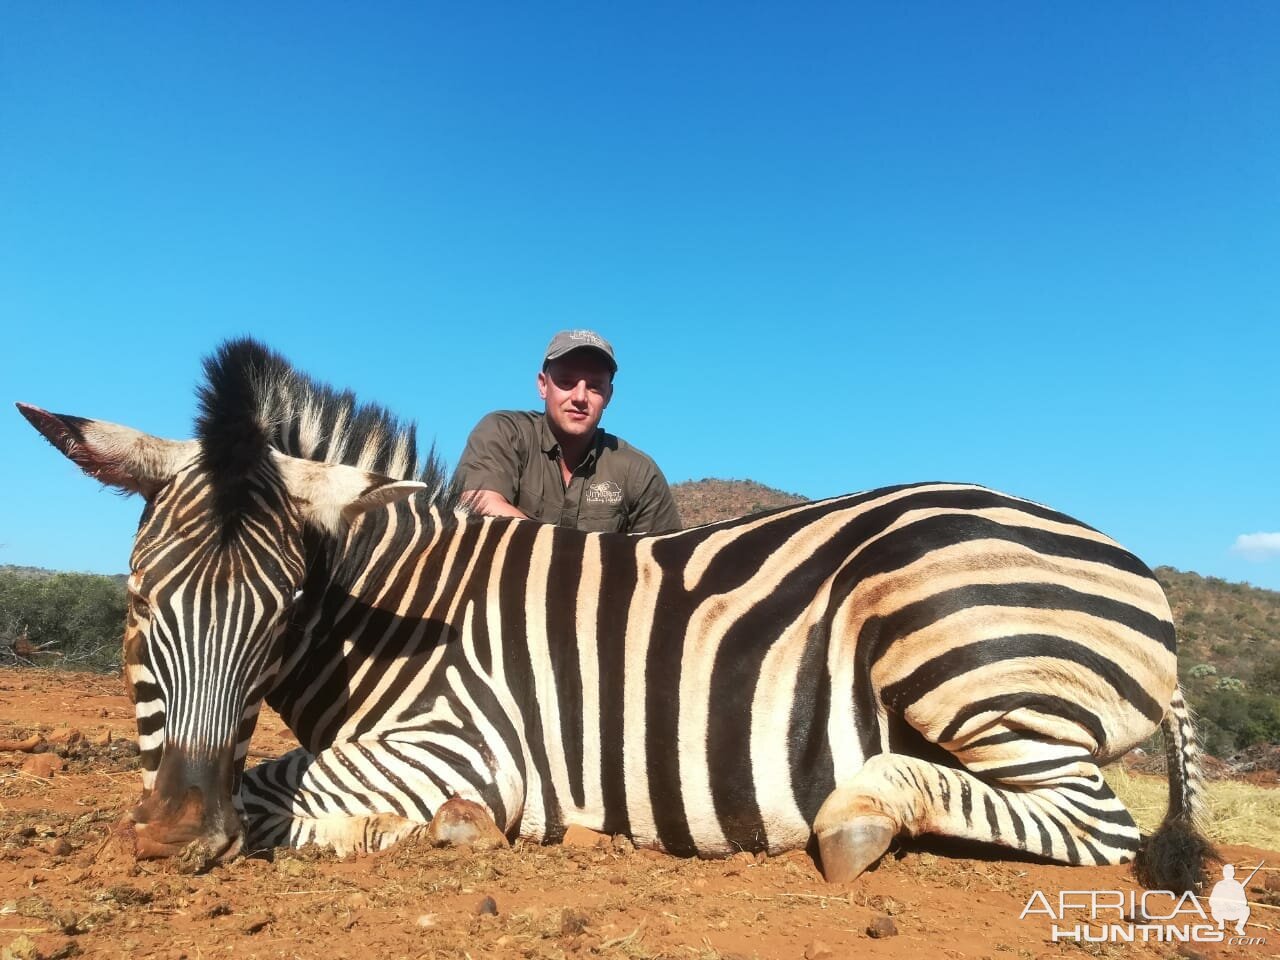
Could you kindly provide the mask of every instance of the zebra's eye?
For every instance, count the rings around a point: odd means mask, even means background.
[[[292,603],[296,604],[303,595],[304,590],[300,588],[293,595],[292,599]]]
[[[145,618],[149,616],[150,612],[150,605],[146,599],[136,594],[130,594],[129,599],[129,604],[130,610],[135,617],[140,618]]]

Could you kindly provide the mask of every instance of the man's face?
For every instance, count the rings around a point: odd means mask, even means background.
[[[592,350],[576,350],[551,362],[545,371],[538,374],[537,382],[540,395],[545,402],[546,414],[556,435],[563,439],[589,437],[593,435],[611,398],[613,390],[609,366]]]

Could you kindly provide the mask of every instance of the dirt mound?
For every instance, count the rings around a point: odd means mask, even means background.
[[[1280,772],[1280,744],[1256,744],[1231,756],[1227,762],[1237,773],[1255,773]]]
[[[1140,749],[1135,749],[1123,757],[1121,761],[1129,771],[1149,775],[1164,777],[1167,772],[1166,758],[1163,752],[1147,752]],[[1230,763],[1208,754],[1200,753],[1200,765],[1206,779],[1213,780],[1233,779],[1236,775],[1236,771]]]
[[[1206,778],[1210,780],[1237,780],[1264,786],[1280,785],[1280,744],[1256,744],[1225,759],[1202,753],[1200,757],[1201,766]],[[1166,773],[1167,765],[1164,753],[1133,750],[1121,760],[1130,772],[1164,777]]]

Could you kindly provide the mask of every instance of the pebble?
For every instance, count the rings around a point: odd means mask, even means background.
[[[81,927],[81,920],[73,910],[64,910],[57,913],[54,919],[57,925],[63,934],[70,935],[75,935],[87,931],[88,927]]]
[[[589,916],[581,911],[565,908],[561,914],[560,932],[562,936],[574,936],[582,932],[590,922]]]
[[[264,914],[256,917],[249,921],[243,928],[243,932],[248,935],[256,934],[273,922],[274,918],[271,914]]]
[[[498,911],[496,902],[492,896],[487,896],[478,902],[473,911],[475,915],[479,916],[490,915],[497,915]]]
[[[42,847],[43,850],[54,856],[67,856],[71,853],[73,848],[66,839],[60,837],[45,843]]]
[[[821,940],[815,940],[806,946],[804,953],[805,960],[829,960],[835,956],[834,952],[830,946]]]
[[[309,874],[312,870],[307,864],[291,858],[276,860],[276,867],[277,871],[288,876],[299,877]]]
[[[55,745],[71,745],[79,742],[84,739],[83,733],[77,729],[71,728],[61,728],[51,732],[47,738],[49,743]]]
[[[611,843],[611,839],[608,835],[600,833],[578,825],[572,825],[567,828],[561,844],[566,847],[589,848],[607,846]]]
[[[881,911],[890,916],[903,912],[903,905],[893,898],[888,896],[874,895],[868,898],[867,905],[872,909]]]
[[[882,916],[876,918],[867,928],[867,935],[872,938],[878,939],[887,937],[896,936],[899,932],[893,919],[888,916]]]
[[[21,767],[21,772],[43,779],[52,779],[57,773],[65,768],[65,761],[53,753],[40,753],[29,756],[23,763]]]
[[[152,902],[154,896],[151,892],[126,884],[118,884],[107,888],[102,894],[101,899],[112,900],[123,906],[132,906],[145,905]]]
[[[15,960],[37,960],[39,954],[34,941],[25,935],[21,935],[9,943],[5,950],[6,957],[11,957]]]
[[[81,949],[74,939],[67,939],[49,949],[40,952],[41,960],[64,960],[81,955]]]

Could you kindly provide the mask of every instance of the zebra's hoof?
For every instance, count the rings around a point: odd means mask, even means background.
[[[853,881],[886,852],[896,833],[895,824],[887,817],[866,815],[819,834],[818,841],[824,877],[829,883],[844,883]]]
[[[493,849],[509,846],[508,840],[494,822],[487,810],[478,803],[458,797],[453,797],[444,803],[436,812],[427,830],[427,835],[436,846],[462,846],[483,849]]]

